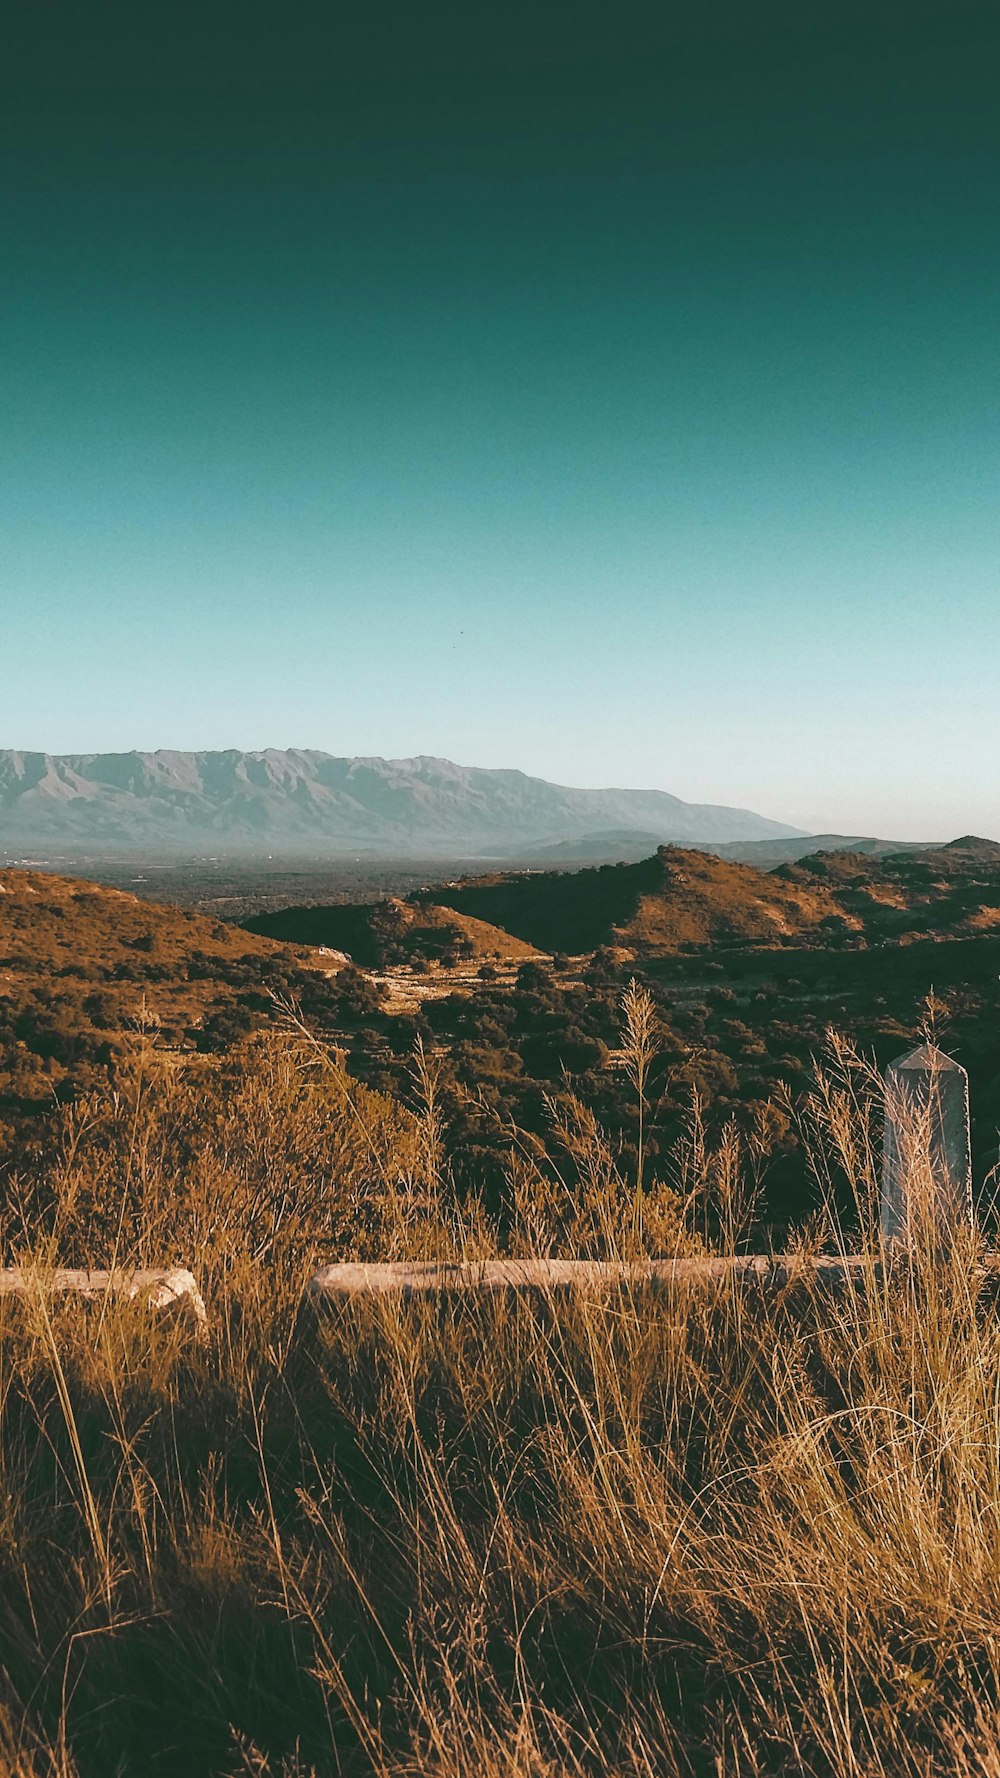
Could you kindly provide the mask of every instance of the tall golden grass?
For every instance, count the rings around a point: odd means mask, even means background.
[[[884,1272],[874,1261],[878,1081],[840,1044],[798,1114],[823,1196],[849,1180],[859,1203],[853,1240],[873,1261],[835,1293],[799,1281],[778,1295],[743,1282],[540,1298],[370,1299],[304,1320],[300,1289],[320,1259],[498,1252],[686,1252],[744,1242],[764,1148],[729,1129],[710,1141],[697,1111],[667,1178],[630,1179],[586,1108],[561,1097],[547,1148],[511,1131],[509,1204],[502,1219],[452,1199],[437,1121],[432,1058],[419,1058],[423,1110],[413,1113],[358,1089],[296,1031],[254,1042],[220,1069],[174,1073],[142,1041],[117,1096],[67,1113],[57,1162],[11,1183],[2,1220],[6,1259],[192,1264],[211,1306],[210,1337],[199,1342],[116,1301],[85,1309],[37,1297],[0,1307],[0,1774],[10,1778],[103,1778],[129,1774],[519,1778],[949,1774],[1000,1774],[1000,1321],[981,1287],[975,1238]],[[803,1249],[845,1241],[831,1211],[802,1235]],[[634,999],[625,1040],[647,1052],[654,1035]],[[649,1072],[626,1055],[640,1094]]]

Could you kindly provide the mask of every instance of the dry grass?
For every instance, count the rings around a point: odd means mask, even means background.
[[[424,1112],[416,1117],[351,1085],[295,1035],[250,1045],[239,1064],[187,1080],[160,1073],[140,1045],[128,1090],[68,1117],[59,1165],[12,1190],[4,1220],[7,1252],[194,1264],[214,1315],[207,1342],[141,1320],[126,1306],[0,1305],[0,1778],[106,1778],[118,1774],[534,1778],[819,1775],[1000,1775],[1000,1321],[975,1284],[975,1244],[886,1277],[874,1266],[837,1296],[797,1287],[776,1298],[743,1286],[544,1301],[357,1301],[310,1325],[295,1322],[300,1285],[318,1259],[473,1251],[688,1250],[701,1239],[737,1244],[763,1156],[728,1132],[713,1146],[696,1118],[669,1181],[647,1178],[641,1200],[583,1106],[554,1130],[549,1157],[512,1135],[510,1216],[502,1225],[451,1200],[436,1123],[432,1061],[423,1058]],[[846,1169],[859,1192],[863,1241],[876,1162],[873,1083],[842,1048],[802,1114],[820,1178]],[[630,1010],[635,1083],[652,1033],[635,1001]],[[560,1171],[568,1154],[579,1188],[572,1207]]]

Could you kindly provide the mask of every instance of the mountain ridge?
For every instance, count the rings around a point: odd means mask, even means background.
[[[262,851],[270,847],[418,851],[490,850],[573,838],[601,827],[661,834],[661,843],[798,837],[797,829],[747,810],[720,805],[687,803],[667,792],[620,788],[584,789],[553,784],[515,769],[466,767],[425,754],[406,759],[331,755],[315,749],[265,749],[258,751],[224,750],[62,754],[0,749],[0,846],[83,845],[131,849]]]

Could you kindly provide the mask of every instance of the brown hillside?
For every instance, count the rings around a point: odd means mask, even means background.
[[[471,960],[523,961],[540,955],[537,948],[485,921],[433,903],[411,904],[396,902],[409,951],[423,947],[432,952],[442,939],[448,947],[457,944],[464,956]]]
[[[712,945],[785,943],[822,944],[853,934],[876,942],[977,935],[1000,924],[1000,845],[968,836],[947,846],[888,854],[824,851],[768,872],[708,853],[668,846],[642,862],[575,871],[499,874],[426,891],[427,898],[497,925],[548,952],[584,953],[602,945],[621,945],[647,957]]]
[[[567,872],[520,873],[488,877],[427,892],[463,914],[484,918],[544,950],[582,953],[603,945],[624,945],[640,955],[658,955],[691,946],[730,942],[778,942],[791,935],[816,933],[825,919],[839,919],[841,912],[836,896],[824,885],[810,880],[793,881],[712,855],[671,846],[638,863]]]
[[[145,902],[126,892],[49,874],[0,869],[0,1099],[13,1103],[50,1101],[70,1075],[77,1086],[86,1086],[108,1062],[123,1034],[141,1023],[160,1026],[167,1044],[189,1046],[210,1036],[221,1041],[253,1022],[253,1013],[269,1007],[271,990],[288,992],[310,978],[289,949],[194,913]]]
[[[788,886],[812,890],[822,888],[835,895],[846,915],[860,924],[871,939],[903,942],[922,937],[965,937],[993,928],[1000,920],[1000,845],[968,835],[945,846],[873,857],[848,852],[817,854],[783,867],[773,874]]]
[[[299,945],[322,946],[345,952],[353,961],[368,969],[407,962],[421,956],[432,959],[447,956],[515,963],[539,955],[535,945],[483,919],[421,897],[403,899],[392,897],[373,903],[297,907],[256,915],[246,922],[246,930]]]
[[[658,851],[659,881],[639,899],[634,915],[617,928],[617,941],[643,955],[656,955],[686,948],[738,942],[779,942],[792,936],[809,941],[826,920],[860,929],[861,921],[854,915],[844,915],[837,899],[824,884],[788,882],[745,865],[699,852],[670,847]]]
[[[620,947],[640,958],[664,956],[687,949],[795,943],[820,947],[851,937],[876,942],[977,935],[1000,925],[1000,846],[965,839],[948,847],[886,855],[825,851],[771,871],[694,850],[667,845],[642,862],[568,871],[519,871],[471,878],[375,903],[292,908],[251,918],[247,929],[295,944],[323,945],[344,951],[364,967],[376,967],[445,955],[516,962],[534,953],[583,955],[603,946]]]
[[[274,955],[275,944],[205,916],[166,905],[156,905],[124,891],[87,881],[40,872],[0,868],[0,945],[7,967],[47,960],[55,973],[62,973],[70,964],[111,970],[137,949],[165,961],[188,957],[194,948],[221,960],[248,955]]]

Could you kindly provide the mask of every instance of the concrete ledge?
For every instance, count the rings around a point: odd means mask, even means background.
[[[188,1315],[200,1326],[207,1322],[205,1306],[192,1273],[185,1268],[158,1270],[117,1271],[80,1269],[58,1269],[51,1271],[41,1268],[0,1268],[0,1296],[25,1296],[52,1293],[69,1293],[93,1302],[109,1295],[139,1302],[157,1312],[175,1312]]]
[[[861,1277],[872,1262],[861,1256],[812,1258],[752,1256],[730,1258],[709,1256],[701,1257],[643,1261],[507,1259],[457,1263],[407,1262],[392,1264],[332,1264],[317,1270],[306,1287],[307,1298],[319,1301],[344,1300],[358,1296],[383,1296],[395,1293],[410,1297],[431,1293],[598,1290],[610,1287],[718,1283],[733,1279],[758,1283],[767,1288],[780,1288],[795,1279],[839,1283],[850,1277]]]

